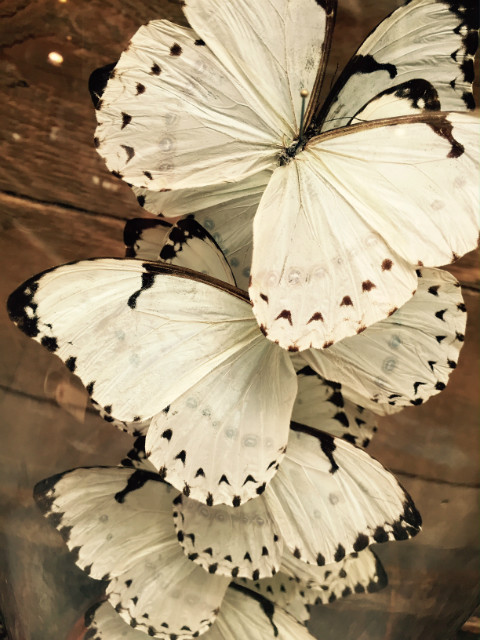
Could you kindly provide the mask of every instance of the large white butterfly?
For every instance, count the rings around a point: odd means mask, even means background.
[[[245,210],[250,217],[259,201],[254,220],[254,244],[250,293],[256,317],[269,339],[289,349],[323,348],[383,318],[407,301],[416,287],[415,265],[443,265],[475,247],[478,234],[478,141],[476,120],[461,111],[472,107],[471,87],[477,13],[473,0],[458,3],[414,0],[392,14],[371,34],[347,68],[322,109],[319,99],[335,16],[335,2],[273,0],[267,4],[246,0],[187,0],[184,10],[193,30],[157,20],[140,29],[117,64],[98,106],[96,144],[108,167],[137,188],[159,193],[154,206],[168,215],[179,215],[176,205],[185,192],[191,213],[235,199],[235,211]],[[300,90],[311,91],[302,132]],[[241,201],[245,188],[251,201],[244,208]]]
[[[255,320],[245,293],[233,286],[177,266],[136,260],[96,259],[59,267],[28,280],[8,298],[9,315],[21,330],[61,358],[70,370],[78,375],[106,419],[121,421],[126,429],[144,431],[148,425],[147,449],[154,464],[169,482],[187,495],[211,505],[221,503],[238,505],[262,493],[284,456],[297,388],[297,377],[289,354],[264,338]],[[340,382],[347,400],[380,414],[398,406],[418,404],[444,388],[462,345],[465,315],[459,288],[452,277],[434,270],[418,293],[397,314],[338,345],[327,351],[307,350],[301,357],[325,379]],[[301,419],[318,429],[319,420],[301,411]],[[299,402],[307,397],[302,391]]]

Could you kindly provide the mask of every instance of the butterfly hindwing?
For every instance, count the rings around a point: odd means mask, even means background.
[[[327,604],[355,593],[374,593],[384,588],[388,583],[387,575],[378,557],[369,547],[357,552],[353,552],[338,562],[332,563],[321,567],[300,561],[290,554],[285,554],[281,571],[297,580],[301,580],[304,585],[305,600],[307,604]]]
[[[463,345],[467,315],[459,284],[453,276],[439,269],[418,268],[419,286],[416,293],[409,302],[391,316],[367,329],[359,336],[348,338],[326,351],[310,350],[302,353],[302,357],[313,369],[326,378],[333,378],[342,384],[342,388],[349,398],[378,414],[389,413],[394,409],[405,406],[419,405],[445,388],[452,370],[456,367],[460,351]]]
[[[229,506],[221,505],[209,507],[180,495],[174,504],[174,520],[178,538],[187,557],[203,567],[206,571],[231,577],[244,577],[256,580],[270,577],[278,571],[281,563],[283,547],[278,528],[263,497],[259,497],[235,509]]]
[[[394,477],[364,451],[343,440],[332,437],[305,426],[292,424],[287,453],[281,466],[265,497],[281,531],[285,544],[295,557],[305,562],[322,565],[340,561],[348,554],[360,551],[372,543],[407,539],[417,534],[421,524],[421,519],[411,499],[398,483]]]
[[[366,447],[377,430],[376,417],[372,412],[354,403],[344,396],[341,384],[323,379],[310,367],[305,362],[301,356],[297,356],[299,362],[303,364],[297,371],[298,391],[292,414],[292,421],[324,431],[336,437],[342,438],[358,446]]]
[[[124,239],[127,257],[133,257],[144,260],[156,260],[183,267],[207,274],[224,282],[235,285],[235,281],[230,268],[220,248],[212,236],[191,215],[172,224],[165,220],[137,219],[132,219],[127,222],[124,231]]]
[[[191,497],[211,505],[221,503],[237,506],[260,494],[274,475],[283,456],[287,442],[290,417],[297,387],[293,367],[286,353],[260,336],[246,346],[236,345],[236,353],[216,367],[192,388],[171,403],[168,409],[153,418],[146,440],[147,452],[151,460],[169,482]]]

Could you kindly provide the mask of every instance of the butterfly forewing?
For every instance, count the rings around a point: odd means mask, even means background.
[[[125,226],[124,235],[127,257],[134,257],[145,260],[156,260],[191,269],[208,275],[235,286],[235,281],[231,270],[220,248],[214,239],[191,215],[173,224],[163,220],[137,219],[129,220]]]
[[[198,35],[192,31],[165,21],[153,21],[139,29],[118,62],[97,107],[96,147],[110,169],[133,185],[159,191],[236,181],[261,171],[271,165],[279,135],[260,117],[257,103],[227,71]]]
[[[246,95],[255,95],[260,113],[274,130],[280,134],[279,143],[283,132],[290,143],[298,134],[301,106],[300,90],[312,91],[318,67],[321,62],[327,19],[326,6],[332,3],[313,0],[270,0],[266,2],[256,2],[252,0],[238,0],[234,3],[217,0],[187,0],[185,10],[186,16],[192,26],[222,62],[227,72],[243,86]]]
[[[64,360],[69,368],[78,375],[95,401],[113,418],[128,422],[140,422],[160,412],[172,401],[190,388],[216,366],[258,337],[259,333],[251,314],[250,307],[239,290],[233,295],[220,287],[228,289],[227,285],[198,274],[192,277],[192,272],[171,266],[132,260],[98,259],[59,267],[29,280],[10,296],[8,304],[11,318],[27,334]]]
[[[477,0],[413,0],[398,9],[380,24],[364,42],[338,79],[317,120],[323,131],[345,126],[353,122],[396,116],[421,110],[462,110],[474,108],[472,85],[474,74],[474,57],[478,44],[479,10]]]

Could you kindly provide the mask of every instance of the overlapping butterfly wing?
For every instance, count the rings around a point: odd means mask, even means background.
[[[173,515],[178,539],[186,555],[209,572],[228,576],[234,578],[243,577],[255,580],[270,577],[280,570],[283,552],[283,542],[279,528],[275,520],[275,514],[270,512],[267,502],[262,498],[253,499],[237,509],[224,505],[209,507],[180,495],[174,505]]]
[[[204,571],[185,557],[177,542],[171,518],[171,501],[178,493],[161,481],[159,475],[139,470],[105,467],[73,470],[40,482],[35,488],[35,498],[45,515],[59,531],[74,555],[76,564],[94,578],[109,580],[106,593],[111,604],[125,621],[152,637],[170,639],[174,634],[178,638],[191,638],[193,633],[206,631],[214,620],[228,584],[228,579],[218,576],[209,576],[206,581]],[[178,591],[185,599],[180,606]]]
[[[347,556],[341,561],[320,567],[302,562],[289,553],[284,554],[281,570],[276,576],[253,583],[249,581],[244,581],[250,588],[256,590],[266,597],[271,599],[301,620],[307,620],[309,615],[305,605],[320,604],[327,604],[355,593],[376,592],[384,588],[388,583],[387,576],[379,559],[369,547],[359,552],[355,552]]]
[[[304,625],[296,621],[294,617],[265,597],[239,585],[233,585],[227,589],[221,609],[216,622],[213,627],[201,636],[206,640],[250,640],[256,638],[267,640],[278,638],[285,640],[314,640]],[[141,640],[145,638],[145,634],[125,624],[108,602],[96,604],[87,611],[85,618],[85,625],[97,640]]]
[[[358,446],[367,447],[377,429],[376,417],[372,412],[353,402],[346,397],[341,384],[324,379],[308,366],[302,356],[297,355],[293,360],[297,371],[298,390],[292,414],[292,421],[326,432],[336,437],[340,437]]]
[[[457,1],[413,0],[395,11],[377,27],[361,46],[338,79],[325,104],[317,110],[317,126],[326,131],[353,123],[407,114],[425,110],[463,111],[473,109],[475,105],[472,93],[472,84],[474,77],[474,58],[478,45],[479,11],[478,3],[474,0],[463,0]]]
[[[62,266],[30,279],[10,296],[8,304],[11,318],[24,332],[60,357],[82,380],[93,399],[108,418],[120,420],[130,427],[153,419],[148,433],[147,448],[152,460],[167,480],[192,497],[211,503],[225,502],[237,504],[257,495],[274,474],[287,442],[289,421],[296,391],[295,373],[286,353],[264,340],[251,313],[250,305],[241,291],[206,276],[166,264],[141,262],[136,260],[99,259]]]
[[[443,270],[419,268],[419,288],[410,301],[390,317],[368,328],[358,336],[346,339],[326,351],[309,350],[302,353],[301,358],[323,377],[338,381],[350,399],[378,414],[388,413],[400,407],[422,404],[426,400],[444,389],[452,371],[456,366],[464,340],[466,321],[466,309],[459,284],[453,276]]]
[[[124,240],[126,247],[126,256],[147,260],[160,261],[191,269],[209,275],[229,284],[235,285],[235,280],[231,270],[218,244],[208,231],[190,215],[172,225],[165,220],[136,218],[128,221],[125,226],[124,233]]]
[[[306,148],[288,164],[276,169],[264,193],[254,220],[254,245],[250,294],[257,319],[269,339],[288,349],[324,348],[381,320],[405,303],[416,289],[415,264],[430,266],[445,264],[475,248],[478,235],[478,122],[473,116],[459,113],[431,113],[352,126],[324,134],[308,142]]]
[[[285,545],[297,559],[320,566],[341,560],[347,555],[364,549],[375,542],[386,542],[390,540],[402,540],[415,536],[420,529],[421,518],[411,499],[392,474],[364,451],[349,443],[305,426],[292,424],[287,453],[277,474],[265,492],[265,499],[280,529]]]

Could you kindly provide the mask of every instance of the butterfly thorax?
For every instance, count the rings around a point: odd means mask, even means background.
[[[284,147],[281,152],[279,156],[279,165],[283,166],[289,163],[297,154],[303,150],[306,144],[307,140],[305,136],[301,136],[293,141],[288,147]]]

